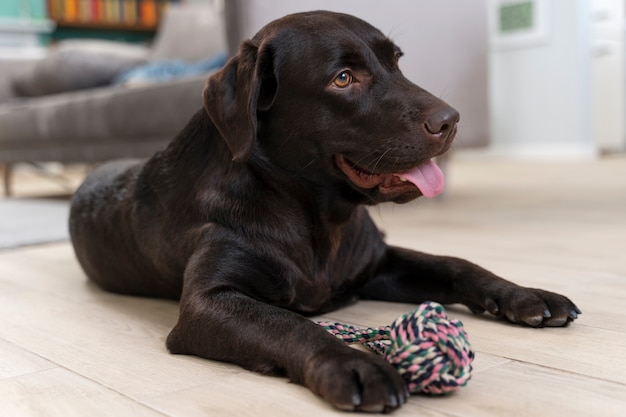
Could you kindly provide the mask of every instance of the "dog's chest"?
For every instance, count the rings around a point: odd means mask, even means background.
[[[306,313],[312,313],[327,309],[350,296],[356,288],[366,282],[383,255],[385,245],[377,228],[365,210],[356,210],[347,222],[332,225],[326,222],[294,222],[287,228],[285,224],[273,228],[271,233],[272,241],[266,243],[273,248],[270,262],[274,265],[268,269],[274,272],[274,284],[281,283],[283,298],[277,303],[284,307]]]
[[[286,280],[291,285],[290,292],[291,296],[289,308],[306,313],[311,313],[323,310],[327,310],[329,306],[348,296],[357,283],[366,277],[368,269],[376,257],[370,245],[355,245],[354,239],[344,239],[340,234],[327,240],[324,245],[314,244],[310,246],[308,251],[290,259],[289,263],[291,267],[284,265],[283,270],[289,275]]]

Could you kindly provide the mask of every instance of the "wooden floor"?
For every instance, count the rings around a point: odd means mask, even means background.
[[[472,158],[454,160],[449,168],[447,197],[442,201],[422,201],[406,205],[375,208],[372,213],[387,233],[391,242],[426,251],[466,257],[521,284],[551,289],[569,295],[585,313],[569,328],[535,329],[513,326],[484,317],[474,317],[461,307],[449,306],[448,314],[463,321],[476,355],[474,375],[466,388],[448,397],[414,396],[395,416],[568,416],[626,416],[626,156],[587,162],[533,163]],[[341,415],[305,389],[280,378],[264,377],[230,365],[167,353],[163,342],[178,315],[176,303],[110,295],[87,283],[74,258],[70,245],[64,243],[0,252],[0,416],[182,416],[322,416]],[[358,305],[327,315],[332,319],[366,326],[388,324],[415,306],[361,301]],[[18,174],[15,192],[21,192]]]

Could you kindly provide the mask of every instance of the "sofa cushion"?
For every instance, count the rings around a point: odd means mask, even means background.
[[[13,85],[16,95],[23,96],[37,96],[64,92],[101,86],[110,83],[114,76],[123,71],[147,62],[149,49],[142,46],[125,44],[120,42],[96,40],[68,40],[59,43],[46,57],[30,68],[15,75],[13,79]]]

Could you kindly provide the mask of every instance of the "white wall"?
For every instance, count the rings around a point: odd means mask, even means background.
[[[556,157],[592,156],[604,151],[626,150],[626,138],[624,118],[626,114],[624,4],[624,0],[539,0],[537,4],[546,6],[546,23],[542,38],[522,45],[502,48],[496,40],[505,38],[492,35],[492,50],[490,54],[490,94],[492,129],[492,152],[496,154]],[[493,10],[503,0],[490,0],[489,7]]]
[[[602,151],[613,151],[626,150],[626,128],[624,119],[626,115],[625,27],[625,0],[593,0],[591,13],[592,23],[592,50],[591,79],[593,115],[592,120],[594,141],[597,148]]]
[[[497,154],[543,156],[572,156],[591,155],[595,152],[592,138],[590,73],[591,69],[589,27],[589,6],[586,0],[547,0],[547,24],[543,39],[535,43],[505,49],[494,47],[490,55],[490,93],[492,129],[492,150]]]

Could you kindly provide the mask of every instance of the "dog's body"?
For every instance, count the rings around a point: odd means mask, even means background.
[[[371,411],[392,410],[407,400],[406,386],[392,367],[379,358],[350,348],[301,315],[327,311],[362,298],[418,303],[427,299],[445,303],[463,303],[476,313],[484,311],[532,326],[562,326],[581,313],[567,298],[553,293],[520,287],[466,261],[387,246],[363,205],[387,201],[406,202],[423,194],[431,197],[441,192],[442,174],[430,159],[447,151],[456,132],[458,112],[405,79],[396,66],[401,51],[375,28],[351,16],[324,12],[290,15],[265,27],[254,39],[243,44],[238,55],[208,81],[204,93],[205,105],[170,145],[147,162],[123,161],[103,166],[91,174],[74,196],[69,225],[76,254],[88,277],[107,290],[127,294],[181,299],[180,319],[166,341],[170,351],[232,362],[259,372],[284,375],[308,387],[340,408]]]

